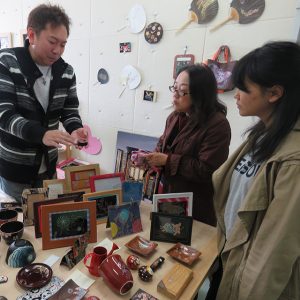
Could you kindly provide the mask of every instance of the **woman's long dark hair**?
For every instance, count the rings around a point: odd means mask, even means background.
[[[193,117],[197,118],[197,121],[205,123],[208,118],[214,113],[218,111],[224,113],[226,116],[227,110],[226,106],[222,104],[219,100],[217,96],[217,83],[215,77],[213,73],[206,65],[202,64],[196,64],[194,65],[190,65],[182,68],[177,75],[184,71],[188,73],[189,79],[189,88],[190,96],[192,103],[192,107],[195,113]]]
[[[283,96],[275,102],[273,111],[271,117],[271,121],[267,128],[261,120],[249,130],[249,146],[255,160],[258,161],[263,161],[269,158],[283,139],[292,129],[300,115],[300,46],[294,43],[281,41],[283,42],[272,42],[265,45],[252,51],[239,60],[233,71],[233,81],[236,87],[243,91],[248,92],[246,85],[247,80],[260,86],[262,90],[278,85],[283,88]]]

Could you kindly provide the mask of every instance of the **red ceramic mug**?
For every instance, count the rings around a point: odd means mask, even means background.
[[[100,265],[107,256],[107,250],[105,247],[99,246],[94,248],[92,253],[87,254],[84,258],[84,264],[88,269],[91,274],[98,277],[100,276],[99,271],[99,267]],[[87,262],[90,257],[90,262],[88,266]]]
[[[104,259],[100,266],[99,271],[100,275],[104,280],[107,285],[113,290],[119,294],[122,295],[126,294],[132,288],[133,284],[133,278],[130,270],[122,259],[120,255],[116,254],[113,254]]]

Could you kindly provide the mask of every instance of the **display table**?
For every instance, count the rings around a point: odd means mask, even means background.
[[[164,295],[157,291],[157,284],[172,267],[177,262],[165,252],[174,245],[170,243],[157,242],[158,246],[152,255],[146,258],[140,256],[141,265],[150,265],[154,260],[160,256],[164,257],[165,261],[161,268],[154,273],[153,280],[147,283],[140,280],[137,271],[131,271],[133,276],[134,282],[133,287],[128,294],[121,296],[115,293],[104,283],[102,278],[92,276],[84,265],[82,261],[70,270],[67,267],[59,265],[60,260],[52,266],[53,274],[63,279],[67,279],[74,270],[78,269],[85,274],[96,280],[94,284],[89,288],[88,296],[93,295],[98,296],[101,300],[128,299],[140,288],[160,299],[169,299]],[[193,271],[193,278],[183,293],[180,298],[185,300],[194,298],[197,293],[199,288],[207,276],[210,269],[217,256],[216,231],[214,227],[193,220],[192,242],[191,246],[199,250],[202,254],[199,259],[190,267]],[[26,291],[19,287],[15,279],[19,268],[9,268],[5,262],[5,258],[8,247],[3,240],[0,243],[0,275],[4,275],[8,276],[8,282],[4,284],[0,284],[0,296],[6,296],[7,300],[15,299]],[[42,251],[42,238],[36,239],[34,235],[34,226],[25,227],[23,239],[28,239],[34,245],[37,256],[34,262],[42,262],[52,254],[62,257],[68,248],[59,248],[50,250]],[[142,201],[140,206],[142,223],[144,231],[138,234],[146,239],[150,239],[150,213],[153,205],[147,204]],[[135,234],[115,239],[114,242],[121,248],[118,252],[126,263],[127,256],[133,253],[123,245],[137,235]],[[110,229],[106,229],[104,224],[99,224],[97,230],[97,240],[99,242],[105,238],[111,238],[111,234]],[[91,252],[93,247],[98,243],[88,244],[87,253]]]

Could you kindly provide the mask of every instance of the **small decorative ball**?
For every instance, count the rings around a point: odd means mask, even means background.
[[[148,282],[152,280],[153,273],[152,269],[148,266],[141,266],[138,270],[138,272],[140,279],[146,282]]]
[[[86,299],[89,300],[101,300],[96,296],[90,296]]]
[[[128,267],[133,270],[137,270],[140,264],[140,259],[135,255],[132,255],[128,256],[128,257],[126,262]]]

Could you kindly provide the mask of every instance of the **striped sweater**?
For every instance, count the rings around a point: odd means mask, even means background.
[[[60,120],[67,132],[71,133],[72,131],[82,127],[82,123],[78,111],[78,101],[76,89],[76,78],[72,67],[66,63],[61,58],[52,65],[52,77],[50,87],[48,108],[46,113],[45,113],[34,92],[33,87],[36,79],[42,76],[42,74],[32,59],[29,52],[28,43],[23,47],[0,50],[0,176],[12,181],[22,183],[31,183],[36,177],[44,154],[49,176],[53,176],[58,155],[57,149],[43,145],[42,139],[46,131],[58,129]]]

